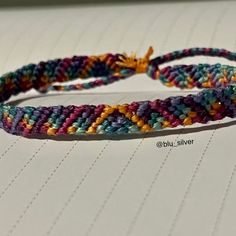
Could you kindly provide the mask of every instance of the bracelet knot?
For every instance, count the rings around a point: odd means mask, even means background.
[[[150,46],[147,52],[143,58],[136,58],[136,53],[131,53],[130,57],[129,55],[128,57],[127,53],[123,53],[122,55],[118,57],[121,61],[117,61],[116,64],[123,67],[134,69],[136,73],[145,73],[147,70],[150,58],[150,57],[153,53],[153,51],[154,51],[152,46]]]

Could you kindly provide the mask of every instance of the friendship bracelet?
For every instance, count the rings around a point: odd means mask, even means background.
[[[42,134],[57,136],[62,135],[101,134],[119,134],[152,132],[158,130],[180,126],[187,126],[196,123],[206,124],[210,121],[220,120],[226,117],[236,118],[236,67],[228,65],[216,64],[192,64],[188,65],[182,64],[160,68],[160,65],[174,60],[197,55],[223,57],[229,60],[236,61],[236,53],[231,52],[224,49],[210,48],[191,48],[174,51],[150,60],[154,48],[150,47],[143,58],[137,58],[133,52],[129,57],[126,53],[120,54],[108,53],[96,56],[75,56],[67,58],[42,61],[37,64],[28,64],[13,72],[6,73],[0,77],[0,128],[11,134],[26,136]],[[184,96],[172,96],[162,100],[158,99],[150,101],[136,101],[128,103],[114,105],[104,104],[95,105],[43,106],[25,106],[21,107],[4,103],[12,96],[33,89],[43,93],[50,91],[64,91],[90,89],[98,86],[105,85],[130,77],[138,73],[145,73],[154,80],[159,80],[168,87],[175,86],[183,89],[204,88],[195,95],[191,94]],[[74,80],[78,78],[84,79],[100,77],[92,81],[83,83],[66,85],[54,84]]]

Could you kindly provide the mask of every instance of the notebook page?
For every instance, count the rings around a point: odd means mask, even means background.
[[[63,236],[67,235],[98,236],[161,235],[165,236],[210,235],[235,235],[236,229],[234,220],[236,215],[235,199],[236,193],[236,159],[234,151],[235,120],[226,119],[220,122],[212,123],[208,126],[196,126],[189,128],[161,131],[157,135],[124,139],[58,139],[30,139],[18,137],[0,131],[0,235],[36,235],[52,235]],[[0,10],[0,29],[2,33],[0,39],[0,72],[5,73],[28,63],[53,58],[76,55],[99,54],[110,52],[137,52],[138,56],[143,56],[151,44],[154,49],[154,56],[174,50],[196,46],[225,48],[229,50],[236,50],[234,19],[236,3],[232,1],[219,1],[217,2],[128,4],[121,6],[79,6],[63,8],[8,9]],[[80,93],[68,93],[64,95],[39,97],[36,92],[32,91],[16,98],[29,98],[19,103],[23,105],[43,105],[96,103],[121,103],[129,101],[151,99],[179,94],[180,90],[163,87],[158,81],[153,81],[145,75],[138,75],[115,84]],[[181,63],[195,63],[204,61],[210,63],[220,62],[234,65],[226,60],[207,57],[195,57],[182,60]],[[179,141],[181,145],[174,147],[168,145]]]

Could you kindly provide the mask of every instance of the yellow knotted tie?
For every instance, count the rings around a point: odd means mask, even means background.
[[[131,56],[128,56],[127,53],[123,53],[123,55],[118,57],[122,61],[117,61],[116,64],[123,67],[135,69],[135,72],[138,73],[144,73],[148,70],[147,69],[149,63],[150,57],[153,53],[153,51],[154,51],[152,46],[150,46],[147,52],[143,58],[136,58],[136,53],[131,53]]]

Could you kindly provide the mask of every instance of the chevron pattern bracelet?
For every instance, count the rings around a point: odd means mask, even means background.
[[[150,60],[154,48],[150,47],[144,58],[137,58],[133,52],[130,57],[126,53],[120,54],[113,54],[109,53],[96,56],[75,56],[68,58],[50,60],[36,64],[28,64],[13,72],[6,73],[0,77],[0,128],[9,133],[24,136],[43,134],[52,136],[65,135],[100,134],[121,134],[151,132],[167,128],[191,125],[195,123],[205,124],[211,121],[220,120],[226,117],[236,117],[236,67],[219,64],[192,64],[188,65],[182,64],[160,68],[161,64],[186,57],[201,55],[223,57],[229,60],[236,61],[236,53],[224,49],[210,48],[191,48],[174,51]],[[204,89],[194,95],[190,94],[186,96],[172,96],[162,100],[158,99],[150,101],[136,101],[129,103],[112,105],[107,104],[91,105],[86,104],[78,106],[74,105],[64,106],[19,106],[10,105],[5,103],[11,96],[34,89],[44,93],[54,90],[58,91],[81,90],[109,84],[129,77],[137,73],[145,73],[154,80],[159,80],[168,87],[175,86],[183,89],[200,88]],[[97,77],[94,81],[69,85],[55,85],[56,82],[67,82],[78,78],[85,79]]]

